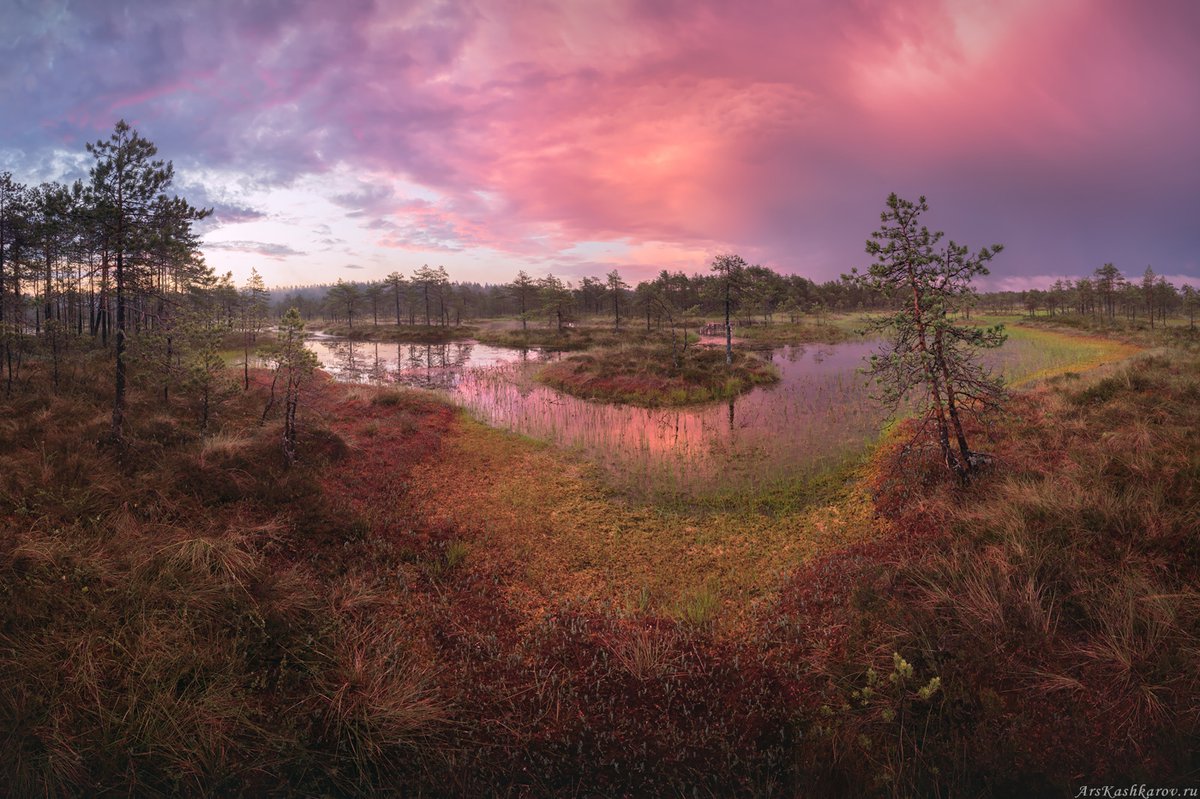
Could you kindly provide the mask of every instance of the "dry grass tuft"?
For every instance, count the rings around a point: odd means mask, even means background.
[[[636,679],[642,681],[660,679],[673,670],[673,664],[678,656],[677,644],[670,629],[638,628],[616,642],[613,647],[613,655],[624,670]]]

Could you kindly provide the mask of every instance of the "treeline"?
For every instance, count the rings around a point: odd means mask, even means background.
[[[1023,311],[1032,317],[1042,311],[1047,315],[1069,314],[1088,315],[1110,319],[1147,320],[1152,328],[1157,324],[1164,324],[1170,316],[1185,315],[1192,327],[1200,305],[1200,291],[1189,285],[1175,286],[1148,266],[1139,278],[1127,278],[1113,263],[1106,263],[1090,276],[1073,280],[1057,280],[1046,290],[1034,289],[1018,292],[998,292],[983,296],[981,304],[986,308],[1011,312]]]
[[[209,213],[167,193],[173,179],[172,164],[155,159],[156,148],[121,121],[109,140],[86,145],[94,161],[87,181],[25,186],[0,172],[0,368],[8,392],[19,375],[24,356],[39,348],[50,356],[56,371],[63,352],[87,342],[115,350],[115,433],[119,432],[128,347],[139,357],[154,359],[165,383],[186,378],[185,351],[198,340],[196,330],[245,332],[247,349],[272,315],[280,319],[288,308],[297,308],[302,316],[337,323],[451,326],[468,319],[514,316],[524,321],[562,327],[584,316],[611,315],[616,323],[639,318],[648,326],[681,317],[719,317],[730,311],[736,324],[798,319],[836,312],[890,308],[903,300],[846,278],[819,283],[801,275],[785,275],[734,256],[719,256],[708,273],[663,272],[631,287],[616,270],[570,282],[551,274],[537,279],[522,271],[509,283],[454,282],[444,267],[423,266],[407,274],[395,271],[383,279],[274,291],[274,302],[256,272],[239,288],[228,274],[219,277],[204,262],[192,224]],[[1200,292],[1190,286],[1176,287],[1148,267],[1140,278],[1126,278],[1114,264],[1104,264],[1091,277],[1057,281],[1050,289],[970,295],[960,310],[1089,315],[1147,321],[1153,326],[1182,313],[1192,326],[1200,306]]]
[[[379,282],[349,282],[342,280],[333,285],[307,287],[278,293],[274,308],[278,313],[295,306],[304,316],[351,324],[367,323],[453,325],[467,319],[515,316],[529,322],[564,324],[583,316],[608,315],[657,319],[667,312],[699,316],[724,313],[726,282],[731,285],[739,320],[742,324],[786,318],[792,322],[802,316],[837,310],[863,309],[880,305],[879,296],[848,281],[831,281],[820,284],[800,275],[784,275],[759,265],[748,265],[739,258],[739,267],[730,278],[720,273],[691,275],[663,270],[655,279],[629,286],[616,269],[602,277],[587,276],[572,283],[553,275],[535,279],[522,270],[511,283],[452,282],[445,268],[424,266],[407,275],[395,271]]]
[[[30,187],[15,181],[10,173],[0,173],[0,364],[7,394],[20,380],[22,366],[29,355],[49,360],[56,388],[68,351],[107,350],[113,360],[113,439],[123,439],[127,388],[131,380],[144,380],[167,401],[174,387],[200,399],[201,425],[206,425],[211,404],[218,399],[217,382],[226,365],[219,352],[229,346],[230,332],[237,332],[247,351],[269,320],[269,294],[256,272],[242,288],[234,285],[230,274],[219,277],[204,262],[193,225],[211,213],[169,193],[174,176],[172,163],[157,159],[157,148],[122,120],[109,138],[85,146],[93,161],[88,178],[68,185],[53,181]]]
[[[294,307],[305,317],[346,324],[455,325],[469,319],[515,316],[523,321],[561,326],[584,316],[610,315],[617,321],[635,317],[658,326],[665,316],[716,317],[724,315],[727,292],[737,325],[823,317],[825,313],[891,309],[905,300],[846,278],[819,284],[801,275],[784,275],[761,265],[748,265],[738,256],[720,256],[734,259],[732,272],[714,268],[711,273],[660,272],[655,278],[630,287],[616,269],[603,277],[588,276],[572,283],[550,274],[537,280],[521,270],[511,283],[452,282],[445,268],[424,266],[407,275],[396,271],[379,281],[337,282],[276,292],[275,313]],[[1148,267],[1140,280],[1128,280],[1113,264],[1104,264],[1092,277],[1057,281],[1050,289],[969,294],[958,311],[1097,315],[1150,321],[1151,327],[1173,316],[1186,315],[1192,325],[1200,307],[1200,292],[1188,285],[1177,287]]]

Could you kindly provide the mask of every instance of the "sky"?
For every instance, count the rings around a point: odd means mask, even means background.
[[[202,226],[206,262],[242,282],[253,266],[274,286],[371,279],[441,263],[457,281],[508,282],[518,270],[573,279],[617,269],[630,281],[668,270],[704,271],[716,253],[739,252],[747,261],[823,281],[870,263],[863,249],[890,192],[929,199],[928,225],[972,247],[1004,243],[984,288],[1023,289],[1089,273],[1107,261],[1138,277],[1148,264],[1177,283],[1200,283],[1200,4],[1191,0],[641,0],[413,0],[265,0],[147,1],[0,0],[0,168],[27,182],[87,177],[86,142],[106,137],[123,117],[176,165],[175,192],[215,212]]]

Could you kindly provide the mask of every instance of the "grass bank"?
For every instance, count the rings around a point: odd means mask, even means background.
[[[401,342],[424,343],[443,343],[474,338],[478,330],[474,326],[404,325],[372,325],[362,324],[352,327],[344,325],[327,326],[324,330],[326,334],[357,341]]]
[[[732,363],[726,365],[724,350],[710,347],[693,347],[675,356],[669,347],[644,345],[620,347],[582,354],[549,364],[540,370],[536,379],[555,388],[585,399],[655,407],[688,405],[733,398],[759,385],[769,385],[779,381],[779,373],[775,367],[745,352],[734,352]]]
[[[1168,346],[1193,349],[1200,345],[1200,329],[1183,318],[1172,318],[1166,326],[1159,320],[1153,328],[1145,319],[1109,318],[1099,315],[1058,314],[1053,316],[1022,316],[1014,324],[1033,329],[1041,329],[1094,336],[1143,347]]]
[[[1077,375],[1088,372],[1101,366],[1130,358],[1142,351],[1144,347],[1129,341],[1096,335],[1080,334],[1071,329],[1025,324],[1012,318],[988,318],[985,324],[1003,322],[1010,341],[1024,345],[1019,362],[1007,365],[1005,372],[1011,376],[1009,385],[1014,388],[1027,387],[1039,381],[1070,374]]]
[[[564,352],[569,352],[625,345],[654,344],[670,344],[670,330],[655,329],[649,331],[635,325],[625,327],[618,331],[606,326],[584,326],[564,328],[560,331],[552,327],[537,326],[526,329],[496,327],[480,330],[476,337],[481,343],[518,349],[536,348]],[[693,341],[697,337],[691,333]],[[680,331],[681,340],[684,332]]]
[[[817,726],[847,762],[860,763],[864,788],[897,795],[1072,794],[1080,783],[1186,781],[1193,768],[1200,678],[1190,665],[1200,634],[1200,554],[1195,535],[1200,518],[1200,361],[1179,353],[1136,359],[1103,379],[1063,375],[1014,399],[1010,418],[991,433],[975,429],[976,446],[995,454],[995,467],[964,490],[950,483],[933,455],[898,464],[898,448],[885,449],[876,458],[876,507],[900,534],[834,558],[820,568],[828,577],[814,588],[812,569],[802,569],[781,601],[781,617],[823,607],[828,614],[822,626],[843,630],[834,661],[826,661],[832,695],[827,705],[830,723]],[[813,658],[813,647],[798,639],[797,657]]]
[[[751,606],[771,593],[790,569],[822,552],[827,552],[874,532],[869,502],[860,484],[853,481],[816,487],[804,502],[793,498],[789,512],[713,509],[698,514],[692,506],[678,509],[628,503],[608,490],[589,465],[529,439],[491,429],[464,416],[443,440],[442,457],[425,462],[415,471],[412,490],[417,504],[433,513],[437,524],[479,532],[473,557],[521,565],[518,574],[503,590],[542,610],[562,598],[668,616],[677,615],[698,595],[711,602],[710,617],[742,618]]]
[[[734,335],[744,346],[755,349],[773,348],[790,345],[800,345],[814,343],[823,343],[834,344],[859,337],[854,327],[859,317],[848,316],[830,319],[819,322],[784,322],[738,326],[734,331]]]

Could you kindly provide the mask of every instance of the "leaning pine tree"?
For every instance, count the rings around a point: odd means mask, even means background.
[[[896,408],[907,399],[914,399],[918,408],[916,441],[935,437],[946,466],[961,481],[966,482],[984,458],[970,449],[964,429],[963,418],[999,408],[1005,394],[1000,380],[978,361],[977,350],[999,347],[1007,338],[1002,326],[982,328],[954,323],[950,313],[968,307],[974,295],[970,282],[975,276],[989,274],[985,264],[1003,249],[998,244],[969,255],[969,249],[951,241],[943,248],[936,247],[944,235],[919,224],[919,216],[929,209],[923,195],[915,204],[892,194],[887,198],[887,209],[881,215],[882,226],[867,240],[866,251],[876,259],[865,276],[855,272],[854,279],[899,301],[897,312],[870,321],[872,331],[887,333],[887,343],[880,352],[871,356],[867,372],[877,386],[876,398]]]

